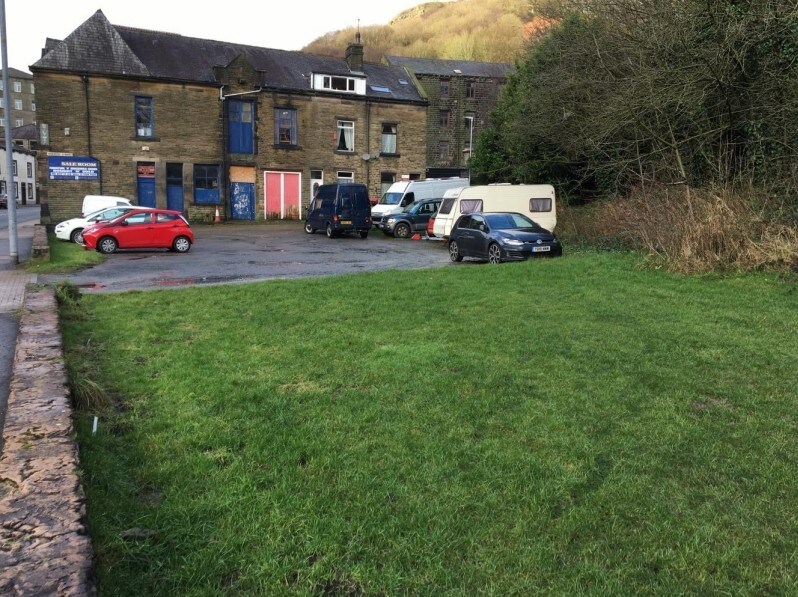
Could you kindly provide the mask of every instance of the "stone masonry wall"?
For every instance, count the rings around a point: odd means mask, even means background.
[[[91,596],[96,594],[93,578],[92,549],[85,522],[85,500],[78,475],[78,449],[72,438],[72,411],[69,401],[55,299],[52,289],[32,290],[29,286],[20,324],[3,436],[3,451],[0,460],[0,594],[19,596],[57,595],[62,596]]]

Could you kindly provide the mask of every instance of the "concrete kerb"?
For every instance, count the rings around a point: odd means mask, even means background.
[[[52,289],[29,286],[26,293],[16,346],[5,425],[3,431],[4,448],[0,461],[0,595],[47,595],[96,596],[92,563],[92,548],[86,525],[85,498],[78,474],[78,450],[73,438],[72,415],[55,297]]]

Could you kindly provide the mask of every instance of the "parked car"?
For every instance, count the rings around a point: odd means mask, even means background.
[[[453,188],[462,188],[468,186],[469,182],[467,178],[431,178],[426,180],[403,181],[393,183],[382,196],[378,204],[372,208],[372,218],[375,225],[385,216],[390,214],[399,213],[415,202],[427,199],[440,198],[444,196],[446,191]]]
[[[148,208],[136,208],[111,221],[97,223],[83,229],[83,246],[87,249],[95,249],[101,253],[110,254],[119,249],[163,248],[183,253],[188,252],[194,242],[194,236],[189,224],[180,211]]]
[[[83,230],[88,226],[101,222],[110,221],[134,209],[148,209],[132,206],[120,206],[114,207],[104,208],[89,214],[85,217],[72,218],[61,222],[56,225],[54,230],[57,238],[61,240],[74,242],[79,244],[83,244]]]
[[[319,186],[310,207],[304,227],[305,233],[312,234],[319,230],[325,230],[328,237],[332,238],[346,232],[357,232],[363,240],[367,237],[372,225],[371,210],[367,188],[364,184],[352,183],[333,183]]]
[[[417,232],[425,232],[430,218],[437,210],[442,199],[429,199],[415,202],[402,212],[383,216],[380,222],[376,224],[387,235],[402,238],[406,238]]]
[[[496,264],[505,261],[526,259],[535,256],[562,256],[562,246],[554,233],[547,230],[522,214],[491,212],[487,213],[472,213],[459,216],[450,233],[448,246],[451,261],[460,262],[465,256],[489,261]]]

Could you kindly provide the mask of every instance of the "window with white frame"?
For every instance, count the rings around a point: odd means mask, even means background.
[[[322,85],[323,89],[338,91],[355,92],[355,78],[332,76],[323,76]]]
[[[17,110],[22,110],[22,100],[18,99],[15,99],[14,102],[14,109]]]
[[[18,175],[18,164],[17,160],[13,160],[13,175],[16,176]]]
[[[33,94],[35,93],[35,87],[34,83],[30,83],[30,93]]]
[[[337,171],[336,175],[338,182],[346,183],[350,183],[354,182],[354,173],[351,171]]]
[[[20,127],[23,126],[24,122],[22,118],[16,118],[15,121],[15,125],[16,127]]]
[[[32,163],[29,162],[26,164],[27,168],[27,175],[30,179],[33,175],[33,167]]]
[[[282,145],[289,145],[293,146],[297,145],[297,111],[292,108],[274,108],[275,126],[275,144]]]
[[[0,108],[5,108],[4,99],[2,98],[0,98]]]
[[[344,120],[337,120],[337,143],[336,148],[338,151],[349,152],[355,152],[354,135],[354,121]]]
[[[31,101],[31,111],[36,111],[36,103],[33,101]]]
[[[381,154],[397,154],[397,137],[398,125],[394,123],[382,123],[381,150]]]
[[[13,91],[19,93],[22,91],[22,83],[18,81],[15,81],[13,85]]]

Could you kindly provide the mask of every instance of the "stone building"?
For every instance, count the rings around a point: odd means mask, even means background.
[[[422,177],[425,166],[427,103],[403,66],[363,63],[363,47],[358,40],[349,46],[344,60],[112,25],[100,10],[62,41],[48,39],[41,59],[31,66],[38,94],[39,147],[41,199],[52,222],[76,215],[84,194],[110,194],[130,197],[138,204],[179,209],[195,221],[211,220],[219,209],[222,219],[249,220],[301,217],[317,185],[342,180],[366,183],[373,198],[379,196],[385,177]]]
[[[508,63],[495,63],[386,56],[383,61],[388,65],[405,67],[417,80],[429,102],[427,118],[427,151],[426,160],[428,176],[467,176],[468,161],[479,132],[489,126],[489,114],[497,104],[508,74],[514,72],[514,67]]]
[[[7,193],[6,151],[4,142],[0,142],[0,195],[6,196],[9,201],[14,197],[19,205],[30,205],[38,203],[38,197],[36,181],[36,152],[28,150],[20,146],[14,145],[12,149],[13,186],[12,193]]]
[[[10,126],[13,128],[36,123],[36,108],[35,85],[31,74],[10,67],[8,68],[9,96],[11,104],[11,110],[6,109],[2,92],[2,79],[0,79],[0,131],[4,130],[8,123],[10,111]]]

